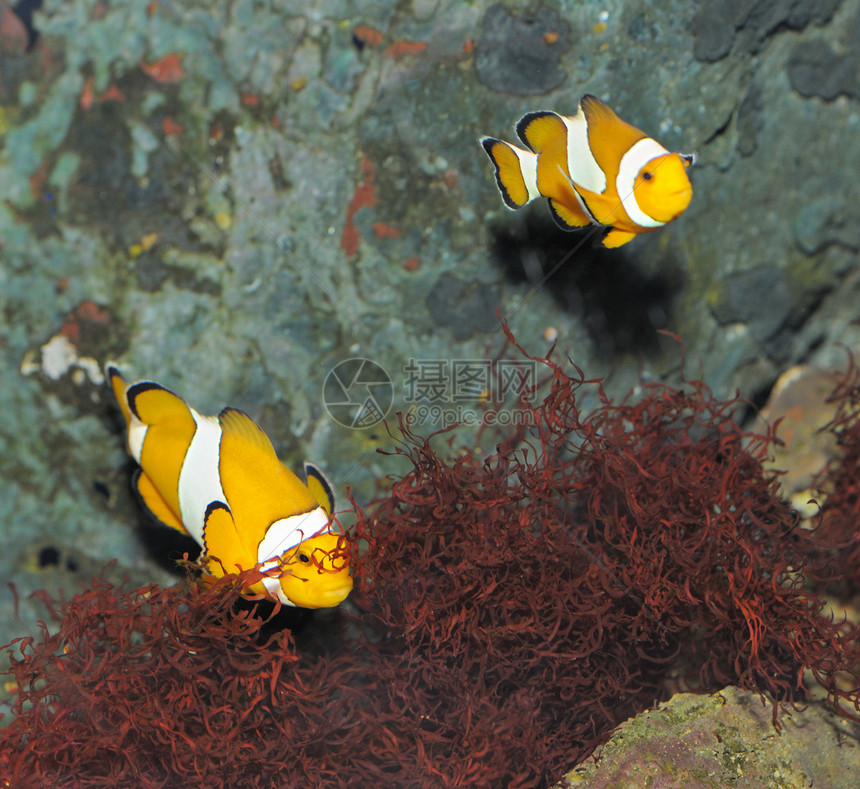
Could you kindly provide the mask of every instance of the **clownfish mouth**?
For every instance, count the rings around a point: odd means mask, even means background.
[[[353,582],[351,577],[349,579],[338,585],[319,590],[318,598],[320,602],[325,607],[335,606],[345,599],[353,589]]]

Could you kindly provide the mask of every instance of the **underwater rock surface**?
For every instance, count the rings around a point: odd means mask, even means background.
[[[554,789],[653,786],[669,789],[742,786],[752,789],[800,789],[847,786],[846,777],[860,770],[860,753],[854,744],[859,734],[858,727],[813,703],[800,712],[781,716],[782,731],[774,730],[770,706],[754,694],[729,686],[719,693],[709,696],[681,693],[654,709],[640,714],[620,726],[613,736],[598,752],[568,774]]]
[[[395,388],[394,411],[409,409],[406,372],[411,361],[484,360],[501,351],[504,337],[490,326],[497,306],[522,344],[537,354],[557,336],[558,349],[592,376],[610,373],[605,390],[619,396],[646,378],[673,377],[681,363],[678,346],[657,332],[666,328],[683,338],[687,358],[716,393],[757,397],[794,363],[842,361],[834,341],[857,345],[859,169],[857,55],[858,0],[670,3],[618,0],[597,4],[549,0],[537,5],[417,0],[405,4],[309,2],[298,12],[240,1],[213,11],[210,3],[156,4],[46,1],[33,20],[40,35],[33,49],[5,3],[0,8],[0,321],[0,511],[4,540],[0,575],[18,586],[20,607],[4,585],[0,591],[0,642],[32,630],[42,611],[26,594],[40,587],[75,589],[75,579],[113,558],[139,582],[171,578],[155,561],[183,548],[143,547],[166,536],[144,521],[131,494],[119,419],[101,382],[100,365],[111,357],[132,375],[160,380],[211,414],[230,403],[259,420],[289,466],[313,459],[332,477],[342,498],[347,485],[366,501],[392,468],[374,450],[388,440],[382,424],[353,431],[330,417],[321,396],[327,372],[348,357],[368,357],[386,370]],[[697,151],[693,202],[681,220],[614,253],[579,246],[581,238],[549,228],[543,204],[517,216],[502,208],[478,135],[512,136],[511,126],[526,111],[547,108],[570,114],[584,92],[594,93],[672,150]],[[75,562],[39,563],[46,545]],[[448,382],[444,410],[456,406]]]

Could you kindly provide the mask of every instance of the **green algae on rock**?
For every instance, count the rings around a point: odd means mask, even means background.
[[[679,693],[653,710],[645,711],[621,725],[609,741],[595,754],[565,776],[554,789],[660,786],[664,789],[716,789],[741,785],[747,789],[810,789],[821,786],[846,786],[846,777],[860,771],[860,751],[846,744],[860,737],[860,728],[815,703],[781,718],[781,730],[774,729],[769,705],[764,704],[758,695],[731,686],[710,696]]]

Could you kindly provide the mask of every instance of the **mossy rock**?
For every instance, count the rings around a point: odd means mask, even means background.
[[[655,709],[644,712],[621,725],[602,749],[565,776],[555,789],[647,787],[698,789],[725,787],[797,789],[851,786],[860,768],[860,750],[856,746],[860,728],[819,703],[813,703],[801,711],[779,713],[780,730],[773,725],[772,706],[757,695],[731,686],[711,696],[680,693]]]

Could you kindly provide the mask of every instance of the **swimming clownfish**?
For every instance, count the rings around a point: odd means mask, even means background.
[[[604,247],[620,247],[638,234],[652,231],[679,217],[691,202],[692,189],[686,170],[695,160],[695,155],[671,153],[643,132],[622,120],[602,101],[591,95],[583,95],[576,116],[568,117],[549,111],[527,113],[516,125],[517,134],[529,151],[491,137],[482,137],[480,142],[493,163],[497,183],[505,204],[514,210],[541,196],[547,198],[553,218],[563,230],[572,230],[592,224],[609,227],[601,242]]]
[[[334,501],[331,485],[313,464],[304,464],[308,483],[304,483],[279,460],[269,438],[249,416],[240,410],[225,407],[217,417],[203,416],[166,388],[147,380],[127,386],[116,367],[109,365],[105,371],[127,423],[128,451],[140,466],[133,482],[145,508],[161,523],[190,535],[205,549],[201,561],[213,576],[249,569],[262,562],[264,571],[276,567],[283,571],[279,576],[265,578],[243,591],[263,594],[286,605],[313,608],[334,607],[347,597],[354,585],[346,561],[338,548],[339,536],[330,530]]]

